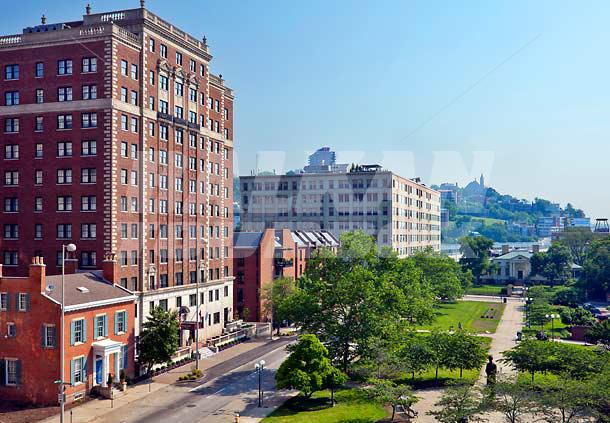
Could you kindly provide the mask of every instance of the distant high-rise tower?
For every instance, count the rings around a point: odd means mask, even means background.
[[[322,147],[315,152],[309,156],[308,163],[311,166],[328,166],[336,164],[336,153],[329,148],[331,147]]]
[[[485,186],[485,180],[483,174],[481,174],[479,184],[480,182],[480,186],[483,187]]]

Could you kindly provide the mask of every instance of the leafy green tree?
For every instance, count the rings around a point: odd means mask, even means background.
[[[397,408],[401,406],[406,409],[411,407],[418,399],[412,392],[409,386],[400,384],[396,384],[388,380],[382,379],[375,379],[371,381],[371,386],[364,388],[364,391],[368,397],[381,404],[382,405],[390,405],[392,408],[392,414],[391,421],[394,421]]]
[[[276,382],[278,389],[295,389],[300,391],[306,398],[310,398],[313,393],[329,387],[329,383],[337,383],[342,377],[336,374],[332,374],[335,370],[328,357],[328,351],[315,335],[311,334],[305,334],[300,337],[297,343],[288,347],[290,354],[287,358],[280,366],[276,374]]]
[[[531,275],[540,275],[546,278],[553,285],[556,280],[566,280],[569,275],[569,265],[571,261],[571,256],[569,248],[566,245],[556,242],[551,245],[547,252],[535,253],[530,259],[531,271]]]
[[[579,304],[584,300],[584,294],[583,290],[573,283],[569,282],[568,285],[558,287],[553,293],[551,297],[551,303],[558,305],[562,305],[570,307],[575,307]]]
[[[503,380],[493,386],[493,392],[490,392],[491,397],[490,408],[501,413],[506,423],[517,423],[528,422],[529,416],[536,407],[535,396],[531,386],[523,383],[515,382],[508,380]]]
[[[413,381],[415,378],[415,374],[423,371],[429,368],[433,362],[434,354],[428,342],[423,337],[414,335],[410,337],[398,352],[398,359],[404,371],[411,373]]]
[[[487,421],[479,415],[484,411],[484,405],[476,388],[468,384],[459,384],[446,389],[439,401],[434,405],[439,408],[426,413],[435,417],[440,423],[457,423],[468,422]]]
[[[599,238],[599,234],[594,233],[588,228],[575,227],[577,228],[566,228],[561,234],[559,242],[564,245],[570,250],[571,256],[574,262],[579,265],[583,265],[587,255],[587,251],[589,247],[594,240]]]
[[[464,237],[460,239],[462,258],[460,259],[460,263],[465,270],[469,270],[476,279],[477,283],[479,285],[481,276],[485,273],[489,265],[490,261],[489,262],[490,251],[493,246],[493,240],[482,236],[477,236],[473,237]]]
[[[166,311],[160,307],[156,307],[151,310],[150,315],[143,325],[140,335],[138,347],[139,355],[139,362],[146,367],[148,375],[154,365],[168,362],[176,352],[179,346],[179,324],[177,311]]]
[[[424,276],[429,282],[435,296],[443,301],[453,301],[463,296],[465,289],[471,285],[472,275],[468,272],[464,272],[456,261],[446,255],[441,254],[430,249],[413,254],[412,259],[416,265],[422,272]]]
[[[448,358],[450,343],[450,336],[447,332],[433,331],[426,339],[428,345],[428,349],[431,353],[430,360],[435,369],[435,380],[438,381],[439,369],[445,367],[448,363]]]
[[[460,369],[460,380],[463,376],[463,369],[469,370],[480,369],[486,361],[487,351],[483,346],[479,337],[468,334],[461,330],[458,330],[448,336],[449,344],[446,350],[445,366],[451,369],[456,368]]]
[[[266,316],[272,316],[274,325],[279,333],[282,321],[289,320],[292,313],[289,300],[290,295],[294,293],[296,289],[295,279],[282,277],[274,280],[263,287],[261,291],[262,314]]]
[[[335,367],[332,367],[326,374],[325,381],[325,385],[331,392],[331,403],[333,407],[336,403],[334,398],[334,394],[337,388],[339,388],[344,385],[347,381],[347,375]]]
[[[606,293],[610,292],[610,237],[604,237],[593,242],[588,250],[586,258],[583,267],[583,278],[584,286],[588,294],[594,297],[601,298],[605,298]]]
[[[556,344],[548,341],[524,340],[514,348],[503,353],[504,357],[503,361],[511,363],[518,371],[529,372],[531,375],[532,382],[534,382],[535,372],[547,372],[554,369],[554,351],[553,346]]]
[[[580,326],[590,326],[596,321],[594,317],[591,312],[587,310],[582,307],[573,308],[567,307],[562,307],[559,314],[561,318],[562,323],[571,326],[577,325]]]
[[[606,320],[599,322],[595,323],[586,333],[587,340],[592,343],[600,343],[610,347],[610,320]]]
[[[590,422],[595,412],[595,404],[598,398],[592,384],[587,381],[581,381],[570,379],[562,379],[562,380],[547,382],[543,387],[537,399],[539,405],[538,410],[542,416],[543,420],[549,423],[573,423],[583,421],[583,418]]]

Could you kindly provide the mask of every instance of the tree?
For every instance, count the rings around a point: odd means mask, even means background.
[[[392,415],[391,420],[394,421],[397,407],[401,406],[406,409],[411,407],[418,399],[412,392],[409,386],[400,384],[396,384],[388,380],[375,379],[371,381],[371,386],[364,389],[364,392],[372,399],[382,405],[390,405],[392,408]]]
[[[398,360],[404,370],[412,374],[412,379],[415,379],[415,373],[423,371],[430,367],[434,359],[433,352],[428,342],[423,337],[419,337],[414,335],[404,344],[397,354],[398,354]]]
[[[326,375],[325,382],[326,387],[331,390],[331,403],[334,408],[335,402],[334,396],[335,390],[343,385],[347,382],[347,375],[336,368],[332,367]]]
[[[591,312],[587,310],[582,307],[573,308],[567,307],[562,307],[560,310],[561,321],[565,324],[571,326],[590,326],[596,321],[594,317]]]
[[[261,294],[262,312],[263,315],[272,317],[273,324],[277,329],[279,335],[281,325],[281,321],[288,320],[291,314],[289,298],[292,293],[296,290],[296,284],[293,278],[281,278],[275,279],[270,283],[263,286]]]
[[[532,387],[522,383],[503,380],[496,384],[493,389],[490,408],[503,414],[505,423],[520,423],[525,421],[524,416],[531,413],[536,406],[534,394]]]
[[[575,263],[582,266],[584,263],[587,255],[587,251],[592,242],[599,237],[599,236],[588,228],[574,227],[576,228],[566,228],[561,234],[559,242],[564,245],[570,250],[571,256],[574,262]]]
[[[329,387],[329,383],[333,383],[333,390],[335,385],[341,379],[340,375],[331,374],[337,370],[332,366],[328,357],[328,351],[315,335],[309,334],[305,334],[300,337],[297,343],[288,347],[290,354],[287,358],[280,366],[276,374],[276,383],[278,389],[295,389],[300,391],[306,398],[310,398],[313,393]]]
[[[546,253],[534,253],[530,259],[531,275],[540,275],[546,278],[553,285],[556,280],[566,280],[569,274],[569,264],[571,261],[571,256],[570,251],[567,246],[557,242],[554,242]]]
[[[514,348],[503,353],[504,357],[503,361],[511,363],[518,371],[530,372],[533,384],[536,372],[546,372],[552,370],[554,365],[553,359],[554,354],[553,346],[556,344],[548,341],[524,340]]]
[[[610,347],[610,320],[606,320],[599,322],[595,323],[586,333],[586,337],[589,342],[594,343],[600,343]]]
[[[464,272],[456,261],[448,256],[435,252],[428,248],[427,250],[415,253],[412,258],[416,265],[422,272],[424,277],[428,280],[433,291],[436,297],[443,301],[453,301],[463,296],[465,289],[471,285],[472,275],[468,272]]]
[[[147,367],[147,373],[150,374],[153,365],[168,362],[176,352],[179,346],[179,324],[177,311],[166,311],[160,307],[156,307],[151,310],[150,316],[143,324],[143,329],[140,335],[138,347],[139,355],[139,362]]]
[[[439,401],[434,405],[440,409],[428,411],[427,414],[434,416],[440,423],[459,423],[466,422],[487,421],[479,416],[483,410],[483,404],[480,400],[480,396],[474,387],[468,384],[459,384],[446,389]]]
[[[552,382],[548,382],[543,387],[537,399],[539,405],[538,409],[539,413],[543,415],[543,420],[549,423],[569,423],[580,422],[583,418],[588,420],[593,417],[596,403],[598,399],[595,391],[590,382],[570,379],[563,379]]]
[[[480,282],[481,275],[485,273],[489,265],[489,260],[490,250],[493,246],[493,240],[482,236],[475,236],[473,237],[464,237],[459,240],[461,246],[460,250],[463,256],[460,260],[460,263],[465,270],[469,270],[476,279],[478,285]]]
[[[605,299],[606,294],[610,291],[610,237],[604,237],[593,242],[588,251],[583,267],[583,278],[584,286],[588,294],[594,297]]]
[[[428,348],[431,353],[430,358],[431,363],[435,368],[435,380],[438,381],[438,377],[439,369],[443,367],[447,364],[448,349],[450,344],[449,336],[448,332],[434,331],[426,338],[428,344]]]
[[[479,337],[468,334],[461,330],[459,330],[448,336],[449,344],[446,350],[445,366],[451,369],[455,368],[459,368],[460,372],[460,379],[462,378],[464,369],[468,370],[481,369],[486,360],[487,352],[483,346]]]

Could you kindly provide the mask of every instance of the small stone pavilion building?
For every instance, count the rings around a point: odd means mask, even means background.
[[[106,387],[111,374],[114,381],[118,381],[122,370],[127,378],[134,374],[134,330],[135,296],[123,287],[110,282],[116,263],[110,255],[104,263],[104,270],[84,273],[75,273],[77,260],[67,260],[65,277],[64,378],[66,399],[68,403],[81,398],[96,387]],[[42,257],[35,257],[29,267],[29,277],[4,277],[0,268],[0,399],[42,405],[58,404],[60,369],[61,276],[46,276]]]

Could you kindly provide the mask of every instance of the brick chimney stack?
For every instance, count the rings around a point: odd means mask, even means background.
[[[39,282],[41,293],[46,289],[46,267],[43,257],[36,256],[32,258],[32,262],[29,267],[29,277],[30,281],[34,282],[38,281]]]
[[[103,264],[103,278],[112,283],[116,283],[117,266],[116,257],[115,253],[109,253],[105,254]]]

